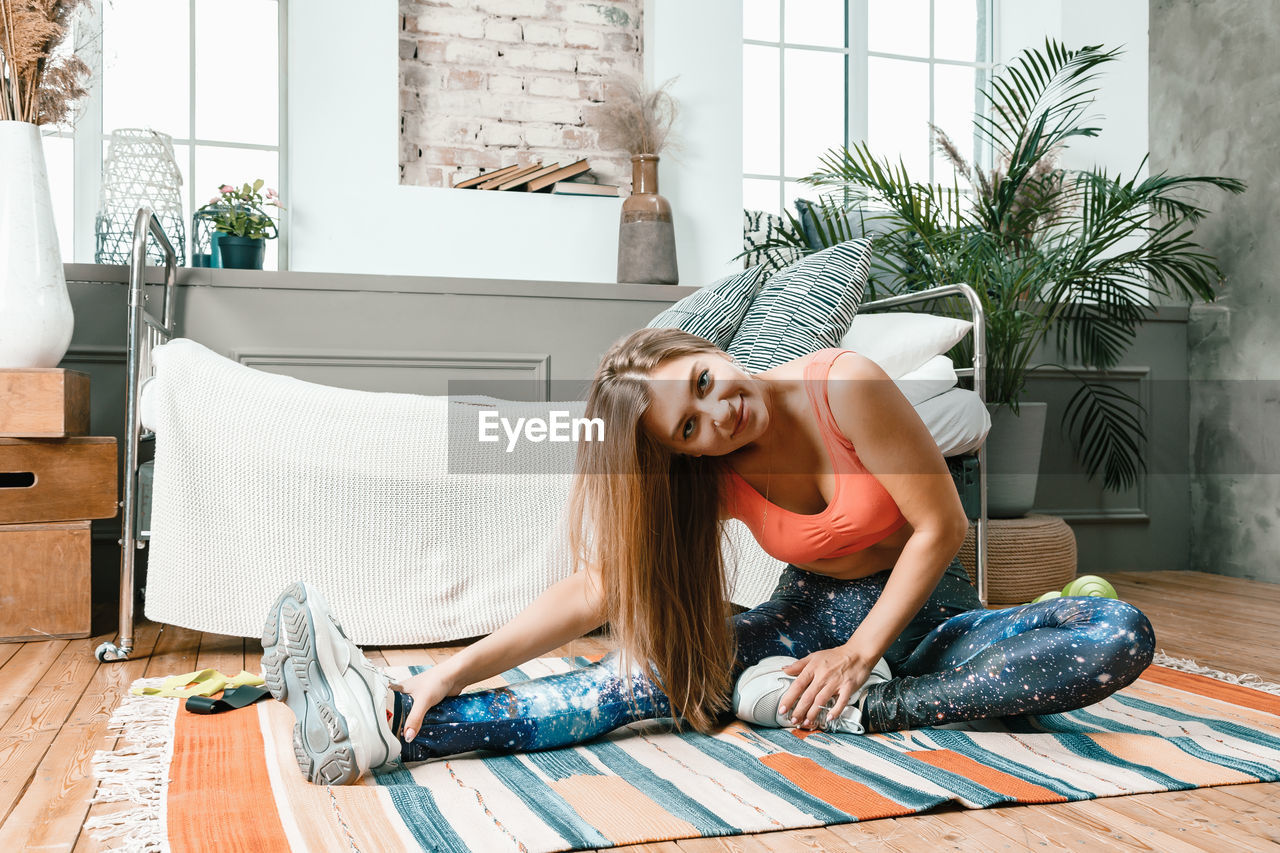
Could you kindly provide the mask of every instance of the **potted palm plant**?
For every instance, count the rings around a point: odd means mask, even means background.
[[[1045,405],[1022,403],[1034,351],[1050,337],[1061,355],[1095,371],[1115,367],[1132,343],[1146,311],[1160,296],[1212,301],[1221,276],[1214,259],[1191,241],[1191,226],[1207,212],[1190,194],[1206,187],[1241,193],[1245,184],[1232,178],[1159,174],[1143,178],[1110,174],[1101,168],[1069,169],[1060,165],[1060,154],[1075,139],[1099,135],[1089,116],[1100,68],[1118,57],[1119,51],[1091,45],[1073,51],[1049,39],[1042,49],[1028,48],[995,75],[981,94],[989,109],[974,116],[974,130],[994,153],[990,169],[967,162],[936,127],[938,146],[956,167],[957,179],[950,187],[913,180],[902,163],[876,157],[864,143],[829,151],[807,183],[824,189],[816,211],[818,239],[824,246],[859,235],[864,222],[876,221],[872,291],[908,292],[956,282],[969,283],[981,297],[986,319],[987,395],[993,414],[989,459],[992,516],[1025,514],[1034,499],[1034,475],[1027,495],[1027,475],[1037,471]],[[1118,388],[1074,373],[1080,384],[1062,416],[1079,461],[1091,478],[1101,472],[1106,489],[1119,490],[1133,485],[1142,466],[1140,404]],[[1002,436],[1034,409],[1041,410],[1027,447],[1032,463],[1010,461]],[[795,217],[780,244],[809,247]],[[1003,497],[1001,485],[1021,485],[1022,496]],[[1011,477],[998,476],[1002,461]]]

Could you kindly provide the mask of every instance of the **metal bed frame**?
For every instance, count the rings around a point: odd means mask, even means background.
[[[146,547],[147,539],[137,530],[139,486],[139,443],[156,439],[154,434],[142,428],[139,409],[141,384],[154,373],[150,355],[154,347],[175,337],[174,300],[176,281],[176,254],[159,221],[148,207],[137,211],[131,254],[128,299],[126,413],[123,508],[120,573],[119,628],[117,643],[103,642],[94,653],[100,662],[127,660],[134,648],[135,560],[138,552]],[[956,284],[874,300],[861,306],[860,312],[880,310],[951,296],[962,296],[968,304],[973,322],[973,366],[956,370],[957,375],[973,379],[973,389],[985,405],[985,373],[986,367],[984,311],[976,292],[966,284]],[[986,456],[985,441],[978,448],[979,514],[976,520],[975,557],[978,593],[984,606],[988,602],[986,568],[987,525]],[[146,309],[146,286],[144,278],[148,233],[155,236],[165,256],[164,294],[161,318],[157,318]]]
[[[952,296],[961,296],[967,302],[973,326],[973,362],[971,367],[955,369],[958,376],[972,378],[974,391],[985,406],[986,401],[985,390],[986,368],[985,313],[977,293],[970,285],[959,283],[879,299],[860,305],[859,314]],[[985,607],[989,602],[987,584],[986,562],[988,533],[986,443],[984,438],[977,451],[979,510],[975,523],[975,566],[976,584],[980,600]]]
[[[135,563],[137,552],[147,545],[137,529],[138,497],[139,443],[155,439],[154,433],[142,431],[139,408],[141,383],[154,374],[150,353],[154,347],[175,337],[174,308],[177,263],[175,252],[158,219],[148,207],[137,211],[131,252],[128,300],[125,451],[123,480],[122,523],[119,611],[119,631],[116,643],[104,642],[94,652],[100,662],[126,660],[132,652],[134,639]],[[160,320],[146,309],[145,265],[148,234],[155,236],[165,257],[164,294]]]

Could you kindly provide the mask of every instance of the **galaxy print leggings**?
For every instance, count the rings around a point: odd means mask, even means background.
[[[868,690],[863,721],[868,731],[888,731],[991,717],[1062,712],[1095,703],[1134,681],[1153,658],[1154,633],[1148,618],[1128,603],[1104,598],[1063,598],[1001,610],[984,610],[965,570],[954,560],[925,605],[884,655],[895,677]],[[564,673],[446,698],[427,712],[416,738],[402,747],[404,761],[418,761],[479,749],[509,752],[551,748],[582,742],[636,720],[671,717],[670,702],[647,676],[637,672],[622,674],[616,653],[595,663]],[[889,572],[853,580],[837,580],[788,565],[769,601],[731,618],[739,649],[736,674],[767,656],[784,655],[797,658],[845,643],[882,593]],[[413,700],[397,692],[395,716],[397,731]],[[629,678],[634,689],[634,702],[625,687]]]

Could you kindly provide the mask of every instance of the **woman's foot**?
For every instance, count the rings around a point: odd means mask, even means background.
[[[791,727],[790,716],[777,712],[783,696],[796,678],[781,671],[798,659],[785,656],[771,656],[744,670],[734,687],[733,704],[736,717],[762,726],[784,728]],[[840,714],[833,719],[827,720],[828,706],[818,710],[817,726],[825,731],[862,734],[865,730],[862,720],[861,700],[872,685],[891,679],[892,674],[886,661],[881,657],[866,680],[854,693]]]
[[[313,783],[337,785],[353,783],[371,770],[391,763],[399,757],[401,746],[389,723],[390,691],[386,679],[348,638],[330,614],[324,598],[314,586],[298,581],[287,588],[276,601],[264,626],[262,669],[266,685],[275,698],[286,703],[297,719],[294,731],[294,751],[303,774]]]

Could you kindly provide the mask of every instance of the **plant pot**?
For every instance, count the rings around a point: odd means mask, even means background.
[[[0,368],[50,368],[58,366],[71,341],[74,317],[63,271],[42,144],[37,126],[28,122],[0,121],[0,298]]]
[[[265,250],[265,238],[252,238],[240,237],[227,234],[222,234],[217,241],[217,249],[221,262],[222,267],[228,269],[262,269]]]
[[[1014,518],[1026,515],[1034,505],[1047,411],[1047,403],[1021,403],[1019,414],[1015,415],[1008,405],[990,406],[992,425],[986,441],[987,489],[987,505],[989,518]]]
[[[632,194],[623,201],[619,233],[617,282],[669,284],[674,285],[679,283],[671,206],[668,201],[657,192],[658,156],[643,153],[632,157],[633,175]]]

